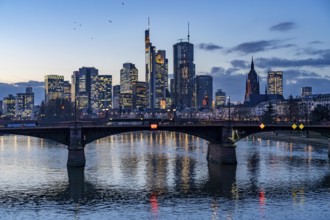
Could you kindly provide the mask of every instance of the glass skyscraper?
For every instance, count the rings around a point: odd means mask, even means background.
[[[78,101],[77,105],[81,108],[87,108],[88,112],[92,113],[92,105],[96,102],[98,101],[97,89],[97,83],[96,83],[98,75],[98,71],[96,68],[92,67],[82,67],[78,71],[74,71],[72,78],[72,100],[73,102]]]
[[[160,108],[161,106],[160,102],[166,99],[166,91],[168,88],[168,61],[166,58],[166,54],[165,50],[158,50],[157,53],[155,48],[150,41],[150,31],[149,29],[145,31],[145,68],[146,90],[146,94],[147,106],[152,109],[156,108]]]
[[[120,74],[120,106],[125,109],[132,109],[133,107],[133,88],[136,83],[138,80],[138,70],[133,63],[124,63],[123,65],[123,69],[121,69]]]
[[[267,94],[274,94],[283,95],[283,72],[281,71],[270,71],[268,72],[267,83]]]
[[[174,71],[174,92],[173,96],[174,100],[173,100],[176,107],[180,109],[187,107],[193,107],[194,103],[193,102],[193,86],[194,88],[193,82],[195,75],[194,52],[194,45],[189,42],[189,39],[188,42],[182,42],[182,41],[178,43],[173,46],[173,57],[174,61],[173,65]]]

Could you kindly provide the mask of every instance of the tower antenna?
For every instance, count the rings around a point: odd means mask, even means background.
[[[150,29],[150,17],[148,17],[148,29]]]
[[[189,21],[188,23],[188,37],[187,35],[188,43],[189,43],[190,38],[190,34]]]

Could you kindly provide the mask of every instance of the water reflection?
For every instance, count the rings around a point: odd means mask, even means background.
[[[204,190],[210,194],[213,195],[219,196],[231,199],[235,199],[238,198],[238,193],[236,181],[236,173],[237,165],[221,165],[210,163],[208,163],[208,167],[209,177],[208,181],[204,184]]]
[[[59,209],[58,206],[76,214],[89,213],[94,217],[101,211],[114,218],[123,213],[126,218],[159,219],[166,219],[180,218],[169,214],[164,217],[164,213],[174,212],[184,217],[193,213],[207,219],[240,218],[239,212],[251,213],[248,218],[270,218],[269,210],[278,210],[278,207],[304,207],[312,205],[324,210],[330,194],[330,169],[326,150],[321,150],[311,146],[286,144],[281,142],[265,141],[261,139],[247,139],[238,143],[237,154],[239,162],[234,166],[222,166],[206,162],[207,142],[188,135],[168,132],[154,132],[150,133],[131,133],[105,138],[86,146],[87,168],[66,168],[67,149],[61,146],[37,139],[0,137],[0,203],[0,214],[13,210],[19,213],[21,208],[28,210]],[[128,213],[140,213],[130,217]]]
[[[83,199],[85,183],[84,178],[84,167],[67,167],[68,177],[69,186],[68,186],[70,194],[71,197],[74,202],[77,203],[82,199]]]

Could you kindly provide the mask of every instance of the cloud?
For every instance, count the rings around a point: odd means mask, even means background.
[[[283,68],[294,67],[304,67],[308,66],[313,67],[319,67],[330,66],[330,53],[325,53],[319,58],[312,58],[302,59],[292,60],[277,58],[259,58],[255,60],[256,65],[261,68],[270,68],[279,67]]]
[[[245,60],[233,60],[230,62],[233,67],[240,68],[244,68],[244,69],[249,67],[247,66],[249,65],[247,65]]]
[[[289,31],[295,28],[296,28],[296,23],[292,22],[283,22],[278,24],[277,24],[270,27],[270,31],[274,31],[285,32]]]
[[[316,44],[322,44],[324,42],[320,41],[313,41],[308,44],[313,44],[311,45]]]
[[[210,51],[214,51],[223,49],[224,48],[218,45],[216,45],[212,43],[201,43],[197,45],[197,49],[198,48],[202,50]]]
[[[260,41],[247,42],[237,45],[237,46],[233,48],[228,50],[228,52],[238,52],[242,54],[247,54],[259,52],[269,50],[283,48],[292,47],[296,45],[290,44],[283,44],[283,41],[279,40],[262,40]]]

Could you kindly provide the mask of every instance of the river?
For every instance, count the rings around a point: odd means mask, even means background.
[[[250,137],[237,142],[237,166],[220,166],[208,163],[206,159],[207,151],[207,142],[199,138],[179,133],[155,131],[151,133],[147,132],[129,133],[107,137],[87,145],[85,149],[86,159],[86,168],[66,168],[68,152],[66,146],[42,139],[20,136],[0,136],[0,219],[190,219],[328,219],[330,215],[330,165],[327,153],[327,146],[289,143]]]

